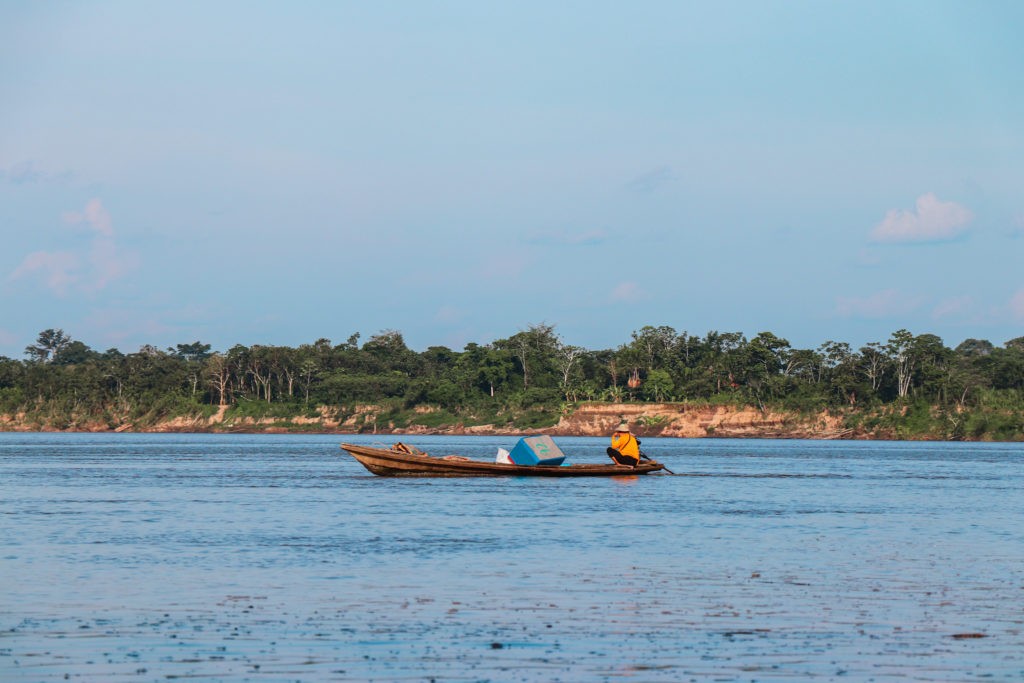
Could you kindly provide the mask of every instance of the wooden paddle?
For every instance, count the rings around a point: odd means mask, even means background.
[[[673,475],[677,474],[671,470],[663,464],[662,465],[663,470],[669,474]],[[656,462],[644,454],[642,452],[640,455],[641,460],[646,460],[652,462]]]

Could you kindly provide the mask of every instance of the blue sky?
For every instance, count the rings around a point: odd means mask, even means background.
[[[0,22],[0,355],[20,358],[41,329],[58,327],[98,350],[200,341],[222,351],[237,343],[292,345],[398,329],[412,348],[493,341],[536,323],[554,324],[565,342],[596,349],[617,346],[643,325],[670,325],[680,331],[771,331],[804,348],[832,339],[858,344],[885,340],[897,328],[939,334],[950,347],[971,336],[1001,343],[1024,333],[1024,6],[1016,2],[467,2],[3,3]]]

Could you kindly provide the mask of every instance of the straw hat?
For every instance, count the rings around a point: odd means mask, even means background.
[[[630,428],[628,422],[622,421],[615,429],[616,432],[625,432],[630,433]]]

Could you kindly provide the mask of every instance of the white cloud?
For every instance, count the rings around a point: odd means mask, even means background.
[[[63,214],[63,218],[67,223],[75,225],[76,224],[85,223],[94,230],[100,234],[109,237],[113,237],[113,231],[111,219],[109,212],[104,208],[100,200],[95,198],[88,201],[82,212],[67,212]]]
[[[625,281],[618,284],[612,291],[610,295],[610,301],[614,303],[629,303],[639,301],[645,298],[646,295],[636,282]]]
[[[887,318],[907,314],[918,308],[921,302],[918,297],[906,295],[896,290],[890,289],[881,291],[862,297],[841,297],[837,299],[836,311],[840,316],[847,317],[870,318]]]
[[[965,206],[949,201],[941,201],[931,192],[917,198],[916,209],[911,211],[896,209],[888,211],[884,219],[872,230],[871,237],[872,241],[893,243],[912,242],[929,242],[949,240],[962,233],[973,218],[973,214]]]
[[[85,224],[95,232],[87,250],[75,251],[36,252],[29,254],[9,276],[10,281],[36,276],[40,278],[55,295],[63,297],[74,287],[84,293],[93,293],[103,289],[112,281],[121,277],[138,266],[138,256],[119,249],[113,237],[114,233],[110,215],[97,198],[88,202],[82,211],[63,213],[64,221],[71,225]]]
[[[132,253],[125,253],[117,247],[113,240],[99,235],[94,240],[88,256],[89,262],[92,267],[91,277],[88,286],[92,290],[100,290],[106,287],[110,282],[119,278],[133,270],[139,265],[137,256]]]
[[[79,258],[75,254],[68,252],[45,252],[39,251],[27,255],[19,266],[8,276],[11,281],[37,274],[42,278],[48,288],[58,296],[64,296],[67,292],[69,287],[78,281]]]

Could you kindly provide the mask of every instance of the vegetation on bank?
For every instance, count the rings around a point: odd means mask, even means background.
[[[970,338],[951,350],[935,335],[896,330],[889,339],[854,349],[845,342],[827,341],[815,349],[798,349],[768,331],[749,338],[737,331],[693,336],[666,326],[641,328],[616,349],[590,350],[563,342],[552,325],[540,324],[485,345],[470,343],[461,352],[435,345],[419,353],[408,348],[400,332],[384,331],[361,344],[358,333],[339,345],[325,339],[296,347],[239,344],[221,353],[198,341],[163,350],[149,345],[127,355],[116,349],[99,352],[59,330],[44,330],[22,360],[0,357],[0,414],[20,415],[21,422],[42,428],[71,429],[85,425],[141,428],[174,418],[206,418],[226,407],[225,421],[268,418],[287,429],[302,431],[317,416],[345,420],[362,430],[490,424],[526,430],[554,424],[567,407],[584,401],[623,402],[669,402],[746,407],[799,414],[842,413],[849,431],[886,438],[1024,440],[1024,336],[998,345]]]

